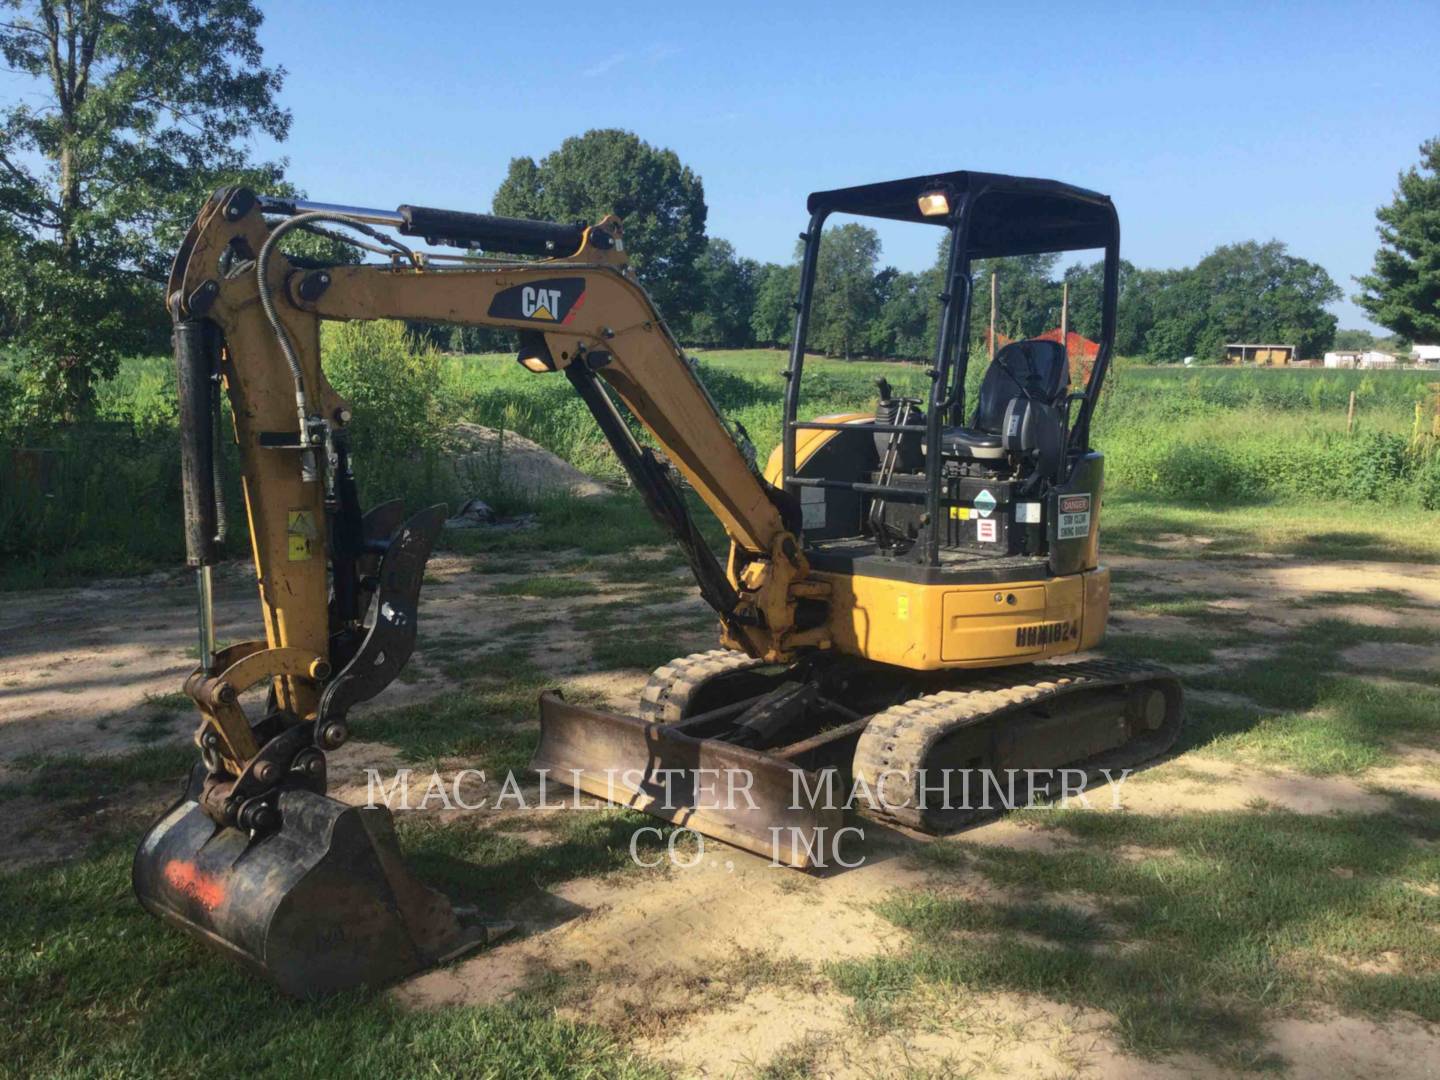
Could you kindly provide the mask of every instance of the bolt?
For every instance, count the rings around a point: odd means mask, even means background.
[[[204,748],[212,751],[220,749],[220,739],[217,733],[212,730],[206,732],[202,738],[202,744]]]
[[[220,684],[217,688],[215,694],[217,700],[223,704],[233,704],[237,699],[237,693],[235,687],[231,684],[227,682]]]
[[[348,424],[353,416],[350,409],[341,407],[335,410],[334,416],[336,421],[341,424]]]
[[[343,744],[348,737],[348,728],[346,724],[340,721],[335,721],[328,724],[322,729],[319,740],[322,746],[327,749],[334,749]]]
[[[268,785],[274,781],[277,767],[273,761],[264,761],[257,763],[253,771],[254,778],[262,785]]]
[[[280,825],[280,817],[278,811],[273,807],[265,803],[251,803],[243,807],[239,816],[239,826],[252,832],[263,833],[272,831]]]

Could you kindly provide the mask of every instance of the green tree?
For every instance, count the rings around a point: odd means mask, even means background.
[[[792,341],[796,314],[794,306],[798,296],[799,268],[794,264],[784,265],[765,262],[758,267],[755,276],[755,301],[751,321],[752,339],[757,345],[786,346]]]
[[[90,407],[95,379],[109,377],[123,352],[151,343],[164,322],[157,287],[201,197],[226,180],[273,183],[280,168],[249,163],[243,143],[257,133],[284,139],[291,117],[274,102],[285,73],[265,66],[256,32],[263,18],[253,0],[0,0],[0,52],[10,69],[28,80],[17,101],[0,112],[0,319],[21,349],[33,405],[40,411],[71,418]]]
[[[625,246],[634,271],[668,321],[682,328],[691,314],[701,308],[698,260],[705,248],[707,211],[701,179],[670,150],[653,147],[632,133],[617,129],[596,129],[568,139],[538,163],[530,157],[515,157],[492,202],[496,215],[591,224],[612,213],[623,221]]]
[[[879,310],[880,299],[876,286],[876,264],[882,247],[878,234],[874,229],[854,222],[826,229],[821,238],[806,346],[848,359],[856,354],[868,351],[872,324]]]
[[[1341,329],[1336,332],[1332,346],[1337,350],[1348,351],[1362,351],[1374,348],[1376,344],[1375,336],[1370,331],[1363,329]]]
[[[1218,357],[1227,341],[1262,341],[1297,345],[1302,356],[1313,357],[1330,348],[1338,319],[1324,308],[1344,295],[1322,266],[1288,254],[1284,243],[1248,241],[1219,247],[1199,262],[1194,270],[1193,292],[1196,300],[1206,298],[1205,323],[1192,350],[1197,356]]]
[[[737,257],[733,245],[723,239],[709,238],[697,264],[700,307],[692,312],[685,335],[687,343],[731,348],[748,346],[754,339],[752,323],[755,312],[759,265],[755,260]]]
[[[888,266],[875,277],[879,304],[871,334],[871,352],[876,355],[895,358],[928,359],[934,357],[933,322],[929,311],[936,303],[935,296],[938,291],[937,278],[931,271],[919,274],[900,272]]]
[[[1372,319],[1401,337],[1424,342],[1440,342],[1440,136],[1420,145],[1421,162],[1400,175],[1393,202],[1376,210],[1381,245],[1376,253],[1371,274],[1358,278],[1362,291],[1353,298]]]
[[[997,328],[1001,334],[1013,339],[1035,337],[1059,325],[1061,286],[1054,276],[1060,257],[1054,252],[975,261],[970,268],[975,289],[972,301],[972,341],[984,341],[988,330],[990,301],[990,278],[992,273],[999,276]]]
[[[1241,341],[1292,344],[1305,356],[1316,356],[1331,347],[1338,319],[1325,308],[1343,293],[1319,264],[1288,254],[1284,243],[1247,241],[1218,247],[1191,269],[1136,272],[1130,285],[1151,323],[1144,334],[1144,353],[1151,362],[1174,362],[1191,355],[1207,360],[1221,359],[1226,343]]]

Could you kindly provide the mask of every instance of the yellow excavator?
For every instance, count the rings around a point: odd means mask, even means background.
[[[392,981],[476,946],[485,937],[405,868],[387,808],[348,806],[326,796],[326,755],[349,738],[348,712],[392,681],[413,652],[423,568],[445,517],[438,506],[406,518],[398,501],[361,510],[348,441],[349,407],[325,380],[320,355],[320,321],[391,318],[497,327],[518,331],[520,364],[537,374],[561,371],[589,408],[650,511],[674,535],[720,625],[720,649],[674,660],[651,675],[634,716],[574,706],[552,691],[540,697],[541,740],[532,766],[545,776],[802,868],[823,862],[858,790],[865,815],[928,832],[951,830],[1016,799],[1083,783],[1165,752],[1183,719],[1179,682],[1162,668],[1105,660],[1062,660],[1101,642],[1108,612],[1109,574],[1097,551],[1104,458],[1090,446],[1090,425],[1113,345],[1119,260],[1119,221],[1108,197],[1053,181],[958,171],[811,194],[779,446],[762,473],[742,427],[726,420],[626,263],[621,224],[611,216],[589,227],[406,206],[392,212],[261,196],[240,187],[215,193],[185,237],[167,288],[177,363],[188,563],[197,571],[201,664],[184,685],[199,710],[198,761],[182,798],[146,833],[133,866],[140,902],[304,997]],[[896,396],[882,379],[874,411],[801,420],[807,338],[824,224],[833,213],[917,223],[947,230],[938,345],[924,397]],[[972,259],[1101,248],[1104,252],[1101,347],[1086,386],[1072,388],[1064,345],[1039,339],[1013,342],[994,354],[973,401],[966,400]],[[223,518],[216,475],[221,392],[230,399],[266,638],[216,649],[210,584]],[[280,241],[298,231],[345,239],[385,257],[380,263],[329,266],[285,254]],[[676,471],[718,518],[730,540],[723,566],[697,527]],[[634,437],[620,405],[648,431],[668,462]]]

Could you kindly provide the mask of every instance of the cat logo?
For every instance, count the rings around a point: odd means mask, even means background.
[[[545,278],[528,284],[512,286],[497,293],[487,313],[492,318],[543,322],[564,325],[569,324],[584,303],[586,282],[580,277]]]
[[[1015,643],[1016,647],[1043,647],[1077,638],[1079,634],[1079,620],[1073,620],[1068,622],[1057,622],[1017,627]]]
[[[554,311],[558,309],[560,303],[561,291],[557,289],[536,288],[531,286],[523,286],[521,292],[521,311],[525,317],[555,321]]]

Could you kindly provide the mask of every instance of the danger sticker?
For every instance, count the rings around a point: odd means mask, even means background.
[[[1083,539],[1087,538],[1090,530],[1091,508],[1091,497],[1088,493],[1078,495],[1061,495],[1058,501],[1057,530],[1057,540]]]
[[[994,518],[977,519],[977,540],[981,542],[997,542],[997,522]]]

